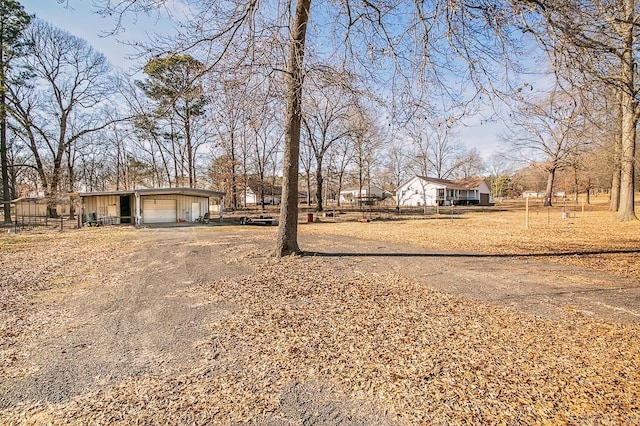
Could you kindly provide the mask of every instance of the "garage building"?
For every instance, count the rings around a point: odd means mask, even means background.
[[[96,219],[103,223],[118,224],[150,224],[161,223],[194,222],[207,213],[211,204],[219,204],[225,194],[221,192],[201,189],[187,188],[161,188],[157,189],[142,189],[118,191],[92,192],[80,193],[84,215],[95,213]]]

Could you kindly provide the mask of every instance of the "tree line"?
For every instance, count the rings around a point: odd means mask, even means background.
[[[66,192],[157,186],[209,187],[226,191],[229,208],[242,206],[247,182],[254,181],[261,189],[283,184],[280,229],[276,254],[297,252],[297,208],[301,189],[318,210],[345,185],[395,187],[413,173],[442,179],[489,175],[495,192],[500,190],[516,169],[534,164],[546,174],[545,203],[550,204],[559,173],[574,172],[577,188],[608,187],[618,220],[635,220],[637,85],[636,67],[638,18],[636,1],[518,1],[380,2],[317,4],[302,0],[288,4],[252,1],[190,2],[177,35],[150,40],[145,49],[151,53],[139,74],[132,77],[112,69],[104,57],[81,39],[25,13],[17,0],[1,0],[3,21],[0,40],[3,198],[5,203],[25,190],[40,190],[53,199]],[[459,134],[465,120],[485,105],[500,105],[491,119],[506,119],[502,152],[484,162],[472,141],[461,142]],[[104,14],[146,13],[165,2],[100,1]]]

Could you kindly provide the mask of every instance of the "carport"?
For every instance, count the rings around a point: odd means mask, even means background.
[[[126,223],[145,224],[186,222],[195,222],[209,211],[209,205],[213,202],[219,204],[224,196],[223,192],[191,188],[159,188],[155,189],[144,189],[117,191],[89,192],[79,194],[82,200],[82,206],[84,215],[95,213],[96,218],[100,223],[109,224],[122,224]]]

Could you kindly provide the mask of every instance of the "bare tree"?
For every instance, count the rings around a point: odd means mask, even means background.
[[[402,143],[396,139],[388,149],[386,156],[386,160],[384,164],[385,175],[386,177],[385,181],[390,185],[390,189],[394,191],[403,183],[407,180],[409,168],[409,159],[408,154],[404,151]],[[398,197],[396,203],[396,207],[399,211],[400,201]]]
[[[94,51],[85,41],[56,28],[41,20],[35,20],[26,31],[26,36],[29,41],[30,49],[27,64],[33,75],[31,86],[12,89],[13,109],[31,148],[47,197],[55,198],[61,190],[65,156],[80,139],[86,135],[100,130],[118,120],[107,115],[108,100],[113,90],[113,81],[110,77],[111,68],[103,55]],[[51,169],[45,170],[45,158],[51,159]],[[52,202],[50,213],[55,216]]]
[[[416,174],[423,176],[429,176],[441,179],[448,179],[455,174],[459,165],[458,160],[463,148],[457,139],[455,124],[455,119],[451,118],[444,120],[436,118],[424,117],[413,122],[408,133],[413,143],[414,150],[413,155],[412,167]]]
[[[479,152],[476,148],[472,148],[463,151],[456,156],[454,160],[455,168],[452,175],[456,178],[467,179],[480,176],[485,171],[486,167]]]
[[[431,139],[426,136],[422,131],[416,129],[417,131],[408,132],[411,142],[411,149],[410,154],[411,158],[409,162],[409,165],[413,173],[420,176],[430,176],[431,164],[429,160],[429,155],[431,143]]]
[[[243,186],[245,179],[242,177],[247,175],[247,164],[249,152],[248,142],[245,138],[250,117],[249,89],[243,82],[241,78],[229,78],[225,79],[221,77],[216,81],[212,81],[209,86],[214,94],[216,107],[213,119],[218,141],[218,147],[223,150],[223,154],[228,160],[231,196],[231,207],[236,210],[240,204],[240,190],[244,194],[246,190]]]
[[[513,114],[513,122],[516,127],[506,136],[506,140],[513,145],[522,156],[541,160],[547,173],[547,180],[544,206],[551,206],[556,173],[570,165],[572,159],[581,153],[589,143],[580,132],[584,126],[584,118],[581,105],[573,98],[558,90],[554,90],[546,97],[522,101]]]
[[[302,173],[302,178],[304,179],[304,183],[306,190],[306,202],[307,206],[311,206],[312,196],[312,172],[314,165],[314,157],[312,148],[310,143],[303,143],[299,154],[300,160],[300,165]]]
[[[134,176],[146,176],[142,181],[132,178],[127,180],[132,184],[141,183],[154,187],[173,186],[172,167],[172,153],[170,147],[165,146],[166,140],[163,136],[163,131],[152,112],[155,106],[135,82],[129,79],[121,78],[119,86],[122,97],[126,102],[131,117],[127,123],[130,127],[131,137],[131,151],[126,157],[127,173],[132,171]],[[148,170],[140,172],[143,168]]]
[[[431,124],[429,130],[431,134],[432,141],[429,159],[436,178],[448,179],[454,176],[460,165],[458,161],[460,155],[464,148],[457,139],[457,130],[453,119],[439,120],[435,123]]]
[[[279,121],[271,107],[270,103],[266,101],[257,104],[250,122],[251,130],[253,134],[252,140],[253,144],[253,169],[258,179],[259,189],[259,197],[260,203],[263,209],[265,204],[265,188],[267,181],[267,172],[274,161],[282,141],[281,127]],[[273,189],[273,184],[269,186]]]
[[[340,206],[340,196],[344,183],[348,167],[353,161],[354,157],[353,148],[351,144],[351,141],[348,137],[340,140],[333,144],[331,149],[332,167],[329,168],[336,180],[336,187],[335,191],[337,200],[337,206]]]
[[[316,211],[323,212],[323,162],[328,151],[334,143],[347,136],[351,131],[348,125],[349,115],[352,100],[353,92],[344,85],[348,82],[349,76],[329,70],[313,78],[307,77],[312,81],[307,83],[305,102],[303,102],[303,112],[302,119],[308,143],[314,158],[315,167],[316,201]]]
[[[363,190],[366,184],[367,199],[371,201],[371,194],[372,180],[374,168],[380,164],[381,160],[379,156],[384,137],[381,129],[374,118],[370,110],[363,106],[358,105],[352,114],[350,125],[351,142],[354,152],[354,163],[356,168],[356,172],[358,187],[358,195],[363,199]]]
[[[297,0],[291,30],[288,57],[285,78],[287,103],[284,124],[285,128],[283,170],[283,194],[279,230],[274,255],[279,256],[300,252],[297,240],[298,207],[298,179],[300,136],[302,113],[303,67],[307,27],[311,5],[311,0]]]
[[[513,163],[509,160],[508,156],[503,153],[496,153],[490,157],[487,163],[487,168],[489,173],[488,180],[492,193],[494,197],[502,197],[504,196],[509,185],[514,171]]]
[[[637,104],[639,86],[639,76],[637,72],[638,44],[640,27],[638,23],[640,17],[636,0],[622,0],[614,2],[603,0],[544,0],[522,2],[527,8],[522,16],[527,28],[533,31],[553,58],[559,72],[571,70],[582,75],[585,81],[597,81],[610,87],[618,93],[620,113],[619,123],[619,161],[620,167],[618,221],[636,220],[634,206],[635,190],[636,133],[640,111]],[[617,192],[617,177],[614,176],[612,189]]]

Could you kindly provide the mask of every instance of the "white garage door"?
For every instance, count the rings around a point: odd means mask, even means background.
[[[142,204],[143,214],[143,223],[161,223],[176,222],[177,218],[177,210],[176,206],[177,204],[176,200],[164,200],[144,199]]]

